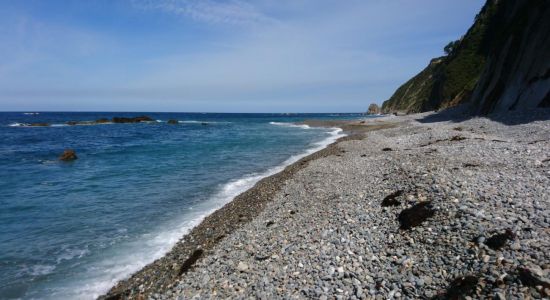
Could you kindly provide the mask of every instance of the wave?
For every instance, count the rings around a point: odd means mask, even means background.
[[[187,212],[181,219],[165,224],[152,232],[143,235],[131,242],[127,242],[119,247],[101,253],[102,257],[99,262],[95,262],[89,268],[90,272],[75,277],[69,287],[64,286],[63,290],[51,291],[52,298],[62,296],[66,298],[87,299],[96,298],[105,293],[120,280],[127,278],[145,266],[168,253],[177,242],[194,227],[198,225],[205,218],[231,201],[240,194],[251,188],[262,179],[275,174],[283,170],[288,166],[306,156],[323,149],[341,137],[345,136],[340,128],[329,128],[328,136],[319,142],[311,144],[310,148],[299,154],[290,157],[279,165],[268,169],[264,172],[249,174],[221,185],[216,193],[193,207],[189,207]]]
[[[37,112],[27,112],[23,113],[23,115],[39,115],[39,113]]]
[[[233,122],[229,122],[223,121],[225,122],[215,121],[203,121],[191,120],[188,120],[184,121],[178,121],[179,123],[186,124],[204,124],[202,123],[209,124],[229,124]]]
[[[306,129],[310,129],[311,128],[309,125],[303,124],[288,123],[282,122],[269,122],[269,124],[279,126],[290,127]]]

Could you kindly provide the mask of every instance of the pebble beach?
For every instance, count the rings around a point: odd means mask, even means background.
[[[402,116],[393,116],[336,124],[330,123],[325,126],[344,128],[348,135],[323,150],[304,158],[277,174],[266,178],[208,217],[188,234],[165,256],[111,289],[104,299],[144,298],[161,299],[223,298],[292,299],[382,299],[452,298],[538,299],[550,296],[550,109],[538,109],[529,112],[470,118],[454,114],[430,113]],[[324,126],[318,122],[311,126]]]

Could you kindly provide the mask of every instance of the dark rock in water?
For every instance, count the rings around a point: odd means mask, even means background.
[[[189,257],[182,265],[180,269],[179,274],[180,276],[185,273],[189,271],[193,265],[204,253],[205,252],[201,249],[198,249],[194,251],[193,252]]]
[[[418,226],[427,219],[431,217],[435,214],[435,210],[432,207],[431,202],[422,202],[415,205],[410,208],[404,210],[399,214],[398,219],[400,223],[400,229],[409,229]]]
[[[397,191],[389,195],[384,198],[381,205],[384,207],[393,206],[397,206],[401,204],[396,198],[402,195],[403,193],[402,189]]]
[[[60,157],[59,160],[64,161],[72,161],[77,159],[78,158],[74,150],[72,149],[66,149]]]
[[[51,125],[47,123],[32,123],[30,124],[29,125],[29,126],[34,127],[47,127]]]
[[[154,121],[154,120],[147,116],[140,116],[136,117],[129,118],[125,117],[114,117],[112,121],[114,123],[135,123],[146,122],[150,122]]]
[[[206,125],[210,125],[208,123],[204,122],[202,122],[201,125],[205,126]]]
[[[465,299],[466,296],[469,296],[474,294],[479,281],[479,277],[470,275],[466,276],[459,277],[453,280],[450,284],[445,294],[442,298],[445,299]]]
[[[66,124],[68,125],[75,126],[73,125],[77,125],[80,123],[76,121],[67,121]]]
[[[511,240],[515,238],[514,234],[510,229],[506,229],[505,233],[496,234],[487,239],[488,240],[484,243],[493,250],[497,250],[505,246],[508,240]]]
[[[111,121],[109,119],[105,118],[101,118],[97,120],[96,119],[95,123],[100,124],[106,123],[110,123]]]
[[[172,119],[171,119],[167,121],[167,124],[176,125],[174,124],[179,124],[178,120]]]

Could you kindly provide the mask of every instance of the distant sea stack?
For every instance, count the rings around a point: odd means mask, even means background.
[[[377,104],[373,103],[369,105],[367,113],[369,115],[373,115],[380,114],[381,111],[379,106]]]
[[[385,113],[399,112],[414,113],[441,109],[469,102],[471,112],[477,114],[486,114],[490,113],[550,106],[550,0],[488,0],[477,16],[473,25],[461,39],[450,43],[444,48],[446,56],[433,59],[427,67],[417,75],[398,88],[391,98],[383,103],[381,110]]]

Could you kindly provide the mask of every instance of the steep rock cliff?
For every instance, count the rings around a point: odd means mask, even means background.
[[[382,109],[385,113],[394,112],[412,113],[439,109],[458,105],[466,102],[470,103],[472,112],[482,114],[512,109],[521,109],[539,106],[549,106],[548,91],[550,87],[549,77],[550,51],[550,0],[488,0],[476,18],[474,24],[461,39],[448,45],[445,49],[449,55],[432,60],[424,70],[400,87],[391,98],[383,103]]]

